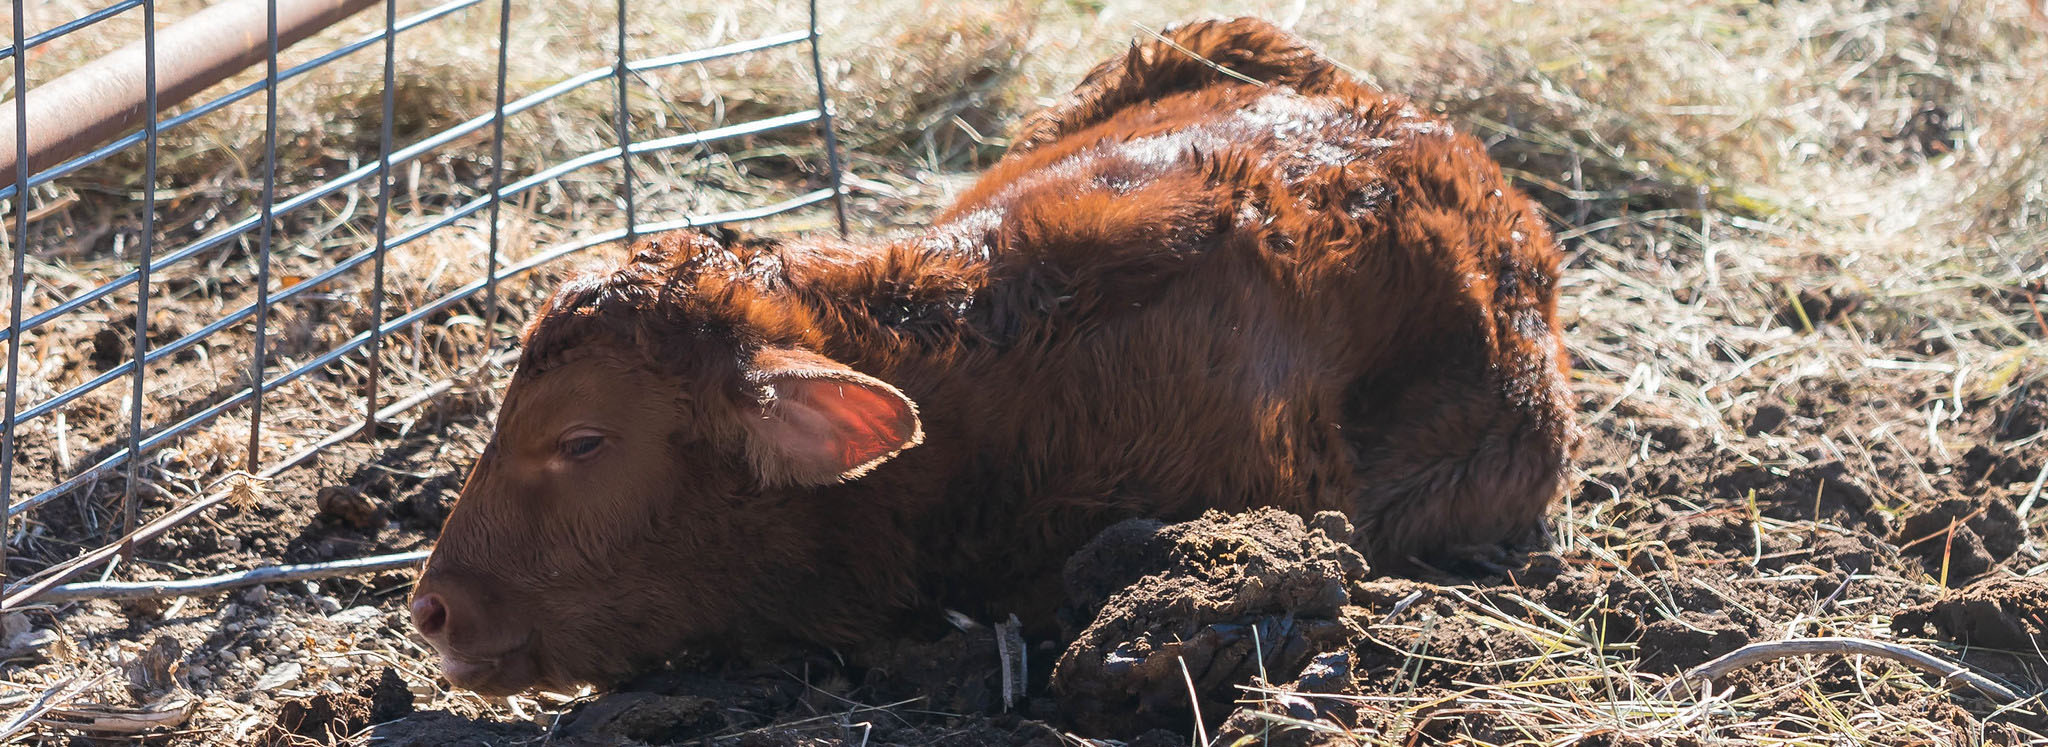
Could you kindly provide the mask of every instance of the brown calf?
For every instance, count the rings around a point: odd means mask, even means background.
[[[760,635],[847,645],[941,607],[1043,623],[1052,617],[1061,561],[1099,530],[1129,516],[1190,519],[1206,508],[1346,511],[1359,529],[1354,542],[1381,571],[1535,536],[1577,439],[1554,314],[1557,252],[1541,220],[1474,140],[1404,101],[1358,84],[1285,32],[1251,19],[1185,25],[1093,70],[1067,101],[1027,119],[1012,151],[929,229],[910,238],[862,244],[671,233],[643,246],[629,265],[561,287],[531,326],[494,435],[464,488],[414,595],[414,621],[439,652],[451,682],[485,693],[616,678],[691,641]],[[1223,75],[1193,54],[1259,82]]]

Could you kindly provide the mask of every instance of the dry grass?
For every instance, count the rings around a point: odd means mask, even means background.
[[[906,0],[822,3],[829,74],[866,231],[913,225],[1001,151],[1007,123],[1062,92],[1089,66],[1151,29],[1204,14],[1257,14],[1293,27],[1377,85],[1426,101],[1481,138],[1550,213],[1571,255],[1561,301],[1589,425],[1627,441],[1670,427],[1697,434],[1729,461],[1799,467],[1740,428],[1754,408],[1831,386],[1880,401],[1828,455],[1875,470],[1889,433],[1928,433],[1924,444],[1898,448],[1938,474],[1972,446],[1944,431],[2048,377],[2043,311],[2048,253],[2048,12],[2019,0],[1753,2],[1749,0],[1379,1],[956,2],[940,10]],[[1660,703],[1634,652],[1589,641],[1590,609],[1541,614],[1444,589],[1429,625],[1490,627],[1543,652],[1500,679],[1471,683],[1452,699],[1391,693],[1368,704],[1394,726],[1452,707],[1490,712],[1510,742],[1553,744],[1600,737],[1805,744],[1949,734],[1936,715],[1888,709],[1823,684],[1821,672],[1908,689],[1932,686],[1882,662],[1787,662],[1813,670],[1802,686],[1693,705]],[[140,161],[124,155],[38,192],[33,204],[74,203],[36,226],[29,309],[39,309],[131,268],[139,223],[131,208]],[[189,240],[249,213],[260,181],[261,96],[165,136],[159,230],[166,241]],[[795,49],[654,73],[634,82],[635,137],[657,137],[810,106],[806,57]],[[650,218],[723,209],[815,187],[819,165],[805,132],[754,138],[734,148],[661,154],[638,163],[640,209]],[[374,155],[380,91],[376,47],[288,84],[280,116],[281,193],[291,194]],[[490,3],[401,38],[397,140],[402,144],[489,109],[496,5]],[[516,96],[610,61],[611,17],[575,4],[519,3],[508,88]],[[631,48],[652,55],[802,27],[800,3],[638,3]],[[537,190],[507,211],[508,257],[618,225],[617,168],[596,168]],[[506,155],[513,176],[612,144],[612,88],[598,84],[512,121]],[[388,306],[407,309],[477,276],[483,267],[483,221],[474,217],[392,255]],[[474,136],[399,172],[394,236],[477,194],[488,165],[487,142]],[[344,192],[284,226],[280,273],[307,273],[363,247],[372,231],[374,187]],[[472,305],[392,342],[386,389],[399,393],[470,369],[485,338]],[[278,313],[281,353],[303,359],[367,325],[368,274],[359,272]],[[357,410],[365,371],[353,363],[303,383],[269,426],[272,455],[289,452]],[[80,381],[79,350],[129,299],[30,337],[22,374],[32,402]],[[222,421],[155,464],[167,500],[193,495],[242,461],[246,424]],[[252,254],[249,244],[171,275],[158,300],[212,315],[245,302]],[[1627,568],[1623,555],[1646,540],[1617,530],[1614,515],[1649,510],[1633,496],[1561,517],[1564,548]],[[126,422],[118,384],[72,420],[97,419],[99,433],[70,433],[48,419],[24,432],[23,441],[79,461]],[[36,51],[31,79],[39,81],[134,37],[127,18]],[[1821,616],[1785,621],[1787,635],[1874,634],[1890,612],[1871,600],[1845,599]],[[232,338],[159,373],[204,396],[246,364]],[[287,66],[379,26],[370,12],[285,55]],[[504,704],[434,690],[428,674],[412,675],[441,708],[509,716]],[[59,0],[33,5],[32,32],[93,4]],[[514,284],[499,341],[532,302],[527,286]],[[827,218],[816,210],[770,224],[769,229],[822,229]],[[100,507],[80,506],[88,526],[106,522],[118,490],[102,490]],[[1422,622],[1388,619],[1373,631],[1396,642]],[[1326,734],[1376,745],[1397,728]],[[166,20],[198,7],[196,0],[165,0]],[[514,701],[531,718],[562,704]],[[1880,499],[1898,501],[1899,489],[1873,484]],[[420,651],[379,654],[416,665]]]

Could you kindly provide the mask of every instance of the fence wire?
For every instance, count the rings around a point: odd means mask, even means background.
[[[508,51],[513,41],[513,0],[497,2],[493,109],[399,146],[394,129],[401,98],[398,49],[407,32],[476,12],[481,0],[455,0],[401,17],[397,0],[382,1],[382,28],[293,66],[280,67],[279,0],[265,0],[263,78],[194,104],[167,118],[160,116],[157,0],[122,0],[28,34],[26,0],[12,0],[12,44],[0,52],[13,66],[13,182],[0,188],[10,218],[4,397],[0,412],[0,576],[6,580],[0,608],[68,596],[51,590],[97,567],[110,573],[117,558],[232,497],[235,488],[218,489],[143,520],[148,457],[239,408],[247,411],[246,473],[258,479],[275,477],[352,438],[379,439],[378,423],[452,390],[460,376],[446,376],[388,404],[380,390],[391,336],[480,296],[487,348],[476,365],[510,360],[497,330],[500,283],[589,248],[661,231],[762,218],[832,201],[838,229],[846,231],[840,168],[820,53],[816,0],[807,5],[808,26],[701,49],[656,50],[656,56],[633,57],[629,0],[618,0],[610,64],[568,76],[520,96],[508,90]],[[109,142],[46,167],[35,169],[30,136],[40,128],[73,126],[67,121],[31,121],[29,59],[39,47],[139,9],[143,67],[142,122]],[[96,165],[137,152],[142,168],[133,269],[29,313],[28,256],[55,247],[38,245],[31,230],[38,191]],[[818,131],[829,186],[776,200],[648,222],[637,213],[647,201],[636,195],[635,159],[808,125]],[[190,240],[158,242],[159,144],[163,135],[259,93],[264,97],[259,199],[245,214]],[[630,95],[636,75],[807,44],[812,109],[724,123],[673,135],[635,141]],[[382,54],[376,151],[339,175],[280,197],[279,86],[375,45]],[[512,262],[505,258],[507,201],[561,188],[564,180],[616,162],[618,178],[612,190],[620,215],[619,228],[584,234]],[[510,175],[505,166],[508,119],[605,82],[612,86],[612,145]],[[197,329],[153,342],[150,303],[165,271],[204,261],[248,243],[253,232],[254,300],[208,318]],[[285,458],[264,462],[266,403],[279,389],[338,364],[362,366],[361,408],[354,418],[337,412],[323,435]],[[61,323],[99,323],[103,334],[128,315],[133,321],[124,361],[30,402],[21,387],[24,337]],[[418,170],[423,161],[480,132],[486,136],[490,166],[480,194],[394,236],[392,211],[400,166]],[[370,274],[366,328],[299,361],[275,348],[276,309],[367,265]],[[25,463],[19,449],[23,426],[76,412],[94,392],[123,379],[129,382],[125,431],[88,467],[67,470],[61,458]],[[206,354],[208,339],[243,323],[250,329],[246,386],[206,398],[161,423],[149,422],[151,369]],[[28,515],[62,498],[91,492],[104,478],[123,477],[120,534],[50,538],[83,550],[17,576],[15,566],[46,561],[8,556],[27,534]],[[481,275],[427,301],[387,295],[387,258],[398,248],[461,231],[480,213],[484,260]],[[373,235],[359,252],[318,252],[323,268],[279,281],[273,265],[281,247],[322,247],[323,235],[285,223],[286,218],[337,196],[352,200],[374,182]],[[359,566],[391,567],[415,560],[421,552],[359,559]],[[202,578],[167,582],[206,585]],[[25,477],[33,489],[16,495]],[[318,35],[300,44],[318,47]]]

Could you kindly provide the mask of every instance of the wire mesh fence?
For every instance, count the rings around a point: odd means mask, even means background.
[[[12,45],[0,53],[13,67],[12,167],[0,195],[8,204],[5,394],[0,408],[0,501],[4,501],[4,607],[68,596],[63,585],[95,569],[107,578],[133,548],[348,440],[385,437],[379,423],[448,393],[508,359],[509,326],[501,316],[501,286],[580,251],[656,232],[772,216],[831,203],[838,230],[845,231],[839,160],[821,64],[815,1],[796,28],[721,33],[734,41],[677,49],[667,37],[635,33],[646,12],[618,0],[606,35],[569,38],[584,54],[603,46],[604,63],[557,75],[545,72],[580,56],[554,53],[559,36],[522,45],[521,33],[544,25],[509,0],[460,0],[402,11],[398,0],[381,3],[381,21],[353,40],[332,40],[301,27],[368,10],[365,0],[265,0],[222,3],[160,30],[157,0],[126,0],[77,13],[30,34],[30,19],[51,10],[12,0]],[[105,131],[107,141],[54,157],[51,131],[90,129],[38,97],[64,98],[71,73],[32,87],[31,60],[43,47],[139,14],[138,40],[91,63],[139,101],[134,124]],[[705,64],[755,57],[812,104],[797,112],[733,106],[713,95],[682,105],[671,93]],[[234,148],[209,186],[159,175],[166,135],[208,126],[208,118],[230,118],[226,129],[261,127],[254,151]],[[437,24],[464,24],[497,61],[486,93],[437,83],[434,50],[407,49],[407,41]],[[188,57],[231,24],[256,24],[260,75],[243,85],[208,79]],[[788,194],[718,183],[715,171],[734,168],[733,143],[789,165]],[[294,116],[286,84],[321,79],[362,106],[337,113],[321,98],[295,110],[313,124],[280,130]],[[577,139],[534,135],[565,130],[609,135],[609,145],[564,153]],[[421,552],[352,560],[352,569],[417,562]],[[347,137],[307,135],[308,129],[349,129]],[[62,522],[34,521],[43,511],[62,511]],[[122,101],[102,108],[115,115],[137,108]]]

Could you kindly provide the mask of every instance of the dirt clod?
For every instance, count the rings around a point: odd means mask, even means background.
[[[280,704],[276,724],[278,729],[289,734],[324,741],[350,733],[368,723],[370,700],[358,693],[343,692],[339,693],[324,693],[303,698],[289,699]]]
[[[1744,430],[1746,434],[1751,436],[1777,433],[1784,425],[1790,414],[1785,408],[1775,405],[1764,405],[1757,408]]]
[[[1894,618],[1893,627],[1900,633],[1910,635],[1934,634],[1941,638],[1968,645],[2024,652],[2040,651],[2048,643],[2048,584],[2036,579],[1999,576],[1985,579],[1960,589],[1947,590],[1939,599],[1904,610]]]
[[[1355,701],[1322,696],[1343,694],[1351,688],[1355,675],[1352,655],[1345,651],[1333,651],[1319,656],[1306,667],[1295,681],[1275,688],[1246,694],[1247,705],[1234,712],[1220,728],[1218,743],[1274,745],[1293,747],[1353,744],[1343,725],[1357,722]],[[1273,716],[1284,717],[1285,721],[1277,720]]]
[[[280,703],[274,725],[280,737],[286,734],[328,742],[337,737],[349,735],[372,724],[393,721],[413,712],[413,696],[395,670],[387,667],[382,670],[378,678],[353,691],[322,693],[308,697],[287,699]]]
[[[2016,552],[2024,538],[2019,518],[2013,508],[1996,497],[1977,497],[1951,496],[1919,507],[1906,516],[1891,540],[1906,552],[1924,559],[1930,575],[1946,579],[1950,587],[1960,586],[1989,571]]]
[[[2017,395],[1998,417],[1996,437],[2001,440],[2017,440],[2048,430],[2048,388],[2038,386]]]
[[[1314,654],[1341,647],[1354,633],[1339,613],[1351,600],[1346,587],[1368,572],[1362,556],[1336,538],[1350,536],[1351,528],[1341,514],[1323,513],[1310,522],[1275,508],[1234,515],[1212,511],[1195,521],[1169,525],[1150,520],[1132,520],[1110,527],[1068,561],[1066,576],[1071,602],[1068,618],[1091,620],[1053,666],[1052,684],[1073,720],[1098,733],[1128,734],[1149,727],[1187,724],[1189,689],[1200,694],[1203,718],[1218,722],[1232,710],[1239,685],[1262,673],[1270,679],[1291,679]]]
[[[320,515],[357,529],[373,529],[383,526],[387,521],[381,506],[377,501],[357,490],[344,486],[330,486],[320,489],[315,498],[316,507]]]
[[[125,665],[124,671],[131,694],[139,701],[147,700],[152,696],[177,686],[173,670],[183,653],[183,648],[174,636],[158,635],[150,646],[139,653]]]

